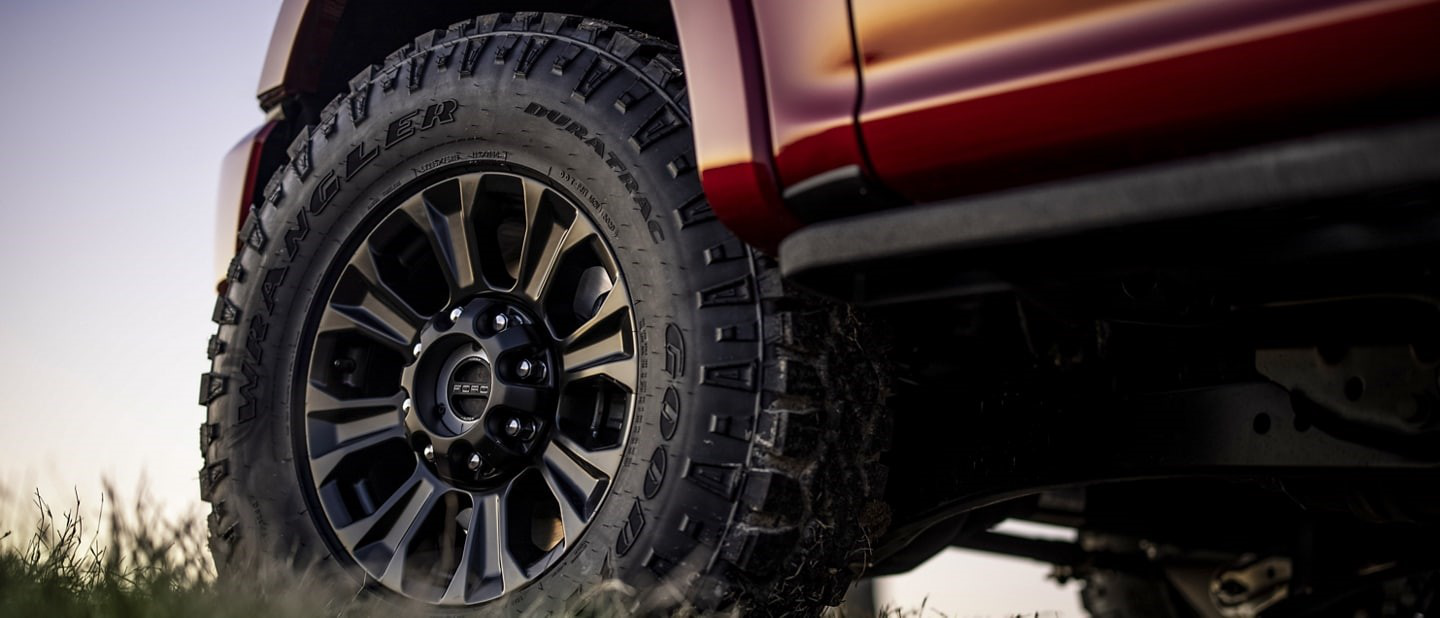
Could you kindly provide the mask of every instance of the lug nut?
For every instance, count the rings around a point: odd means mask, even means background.
[[[413,356],[417,357],[420,356],[423,347],[421,343],[416,343],[412,350]]]
[[[502,313],[494,316],[492,323],[493,329],[497,332],[505,331],[509,324],[509,317]]]
[[[481,466],[483,462],[482,457],[478,454],[472,454],[468,461],[468,468],[473,471],[477,471]]]
[[[508,436],[523,440],[533,437],[535,430],[533,424],[522,420],[518,417],[512,417],[507,422],[504,428],[505,432]]]
[[[455,322],[459,320],[463,313],[462,308],[457,307],[452,310],[449,314],[449,318],[451,322]]]
[[[412,410],[413,406],[413,402],[411,398],[406,398],[402,403],[401,408],[403,412],[408,413]]]
[[[433,463],[435,458],[434,455],[434,449],[433,445],[426,444],[422,450],[422,454],[426,460]]]
[[[517,363],[515,370],[518,377],[525,380],[539,380],[544,378],[545,372],[545,366],[542,362],[523,359]]]

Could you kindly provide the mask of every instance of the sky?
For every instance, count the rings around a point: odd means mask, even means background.
[[[130,0],[0,0],[0,112],[0,392],[6,396],[0,419],[0,514],[21,510],[35,488],[55,504],[78,497],[95,505],[107,480],[132,499],[143,486],[159,508],[173,516],[205,513],[198,497],[198,429],[204,410],[196,404],[199,375],[206,370],[205,345],[214,328],[209,319],[214,300],[214,235],[219,165],[224,152],[263,119],[254,99],[255,86],[280,0]],[[880,581],[880,600],[912,609],[924,605],[955,618],[1041,612],[1047,616],[1081,616],[1073,591],[1043,580],[1045,566],[949,550],[914,573]]]

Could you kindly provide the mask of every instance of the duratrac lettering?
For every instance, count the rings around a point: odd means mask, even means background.
[[[570,134],[593,151],[617,174],[617,178],[625,188],[644,220],[653,242],[658,243],[665,241],[663,229],[657,220],[652,217],[654,209],[648,199],[642,193],[638,182],[619,158],[598,136],[588,137],[592,133],[587,127],[560,111],[550,109],[536,102],[531,102],[525,107],[524,112],[539,118],[543,118],[555,125],[558,129]]]

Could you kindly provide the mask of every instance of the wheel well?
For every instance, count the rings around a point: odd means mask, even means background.
[[[428,30],[445,28],[452,24],[473,16],[498,12],[519,11],[559,12],[613,21],[673,42],[677,42],[676,27],[669,0],[629,0],[625,2],[609,2],[602,0],[435,0],[421,3],[404,3],[391,0],[348,0],[327,53],[316,93],[301,96],[301,114],[305,122],[313,122],[322,106],[345,89],[349,79],[369,64],[381,63],[387,55]]]

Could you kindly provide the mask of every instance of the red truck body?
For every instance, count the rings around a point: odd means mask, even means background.
[[[1364,122],[1433,91],[1440,78],[1440,2],[1433,0],[1102,0],[1032,3],[859,0],[824,0],[807,3],[721,0],[673,3],[674,23],[687,68],[699,168],[712,209],[739,237],[768,252],[804,224],[891,205],[927,202]],[[287,96],[318,91],[337,25],[350,7],[345,0],[286,0],[278,21],[258,89],[261,103],[272,108]],[[221,233],[229,237],[257,190],[259,156],[246,154],[228,164],[222,210]],[[266,134],[262,129],[236,147],[251,153]],[[864,185],[837,200],[827,185]]]

